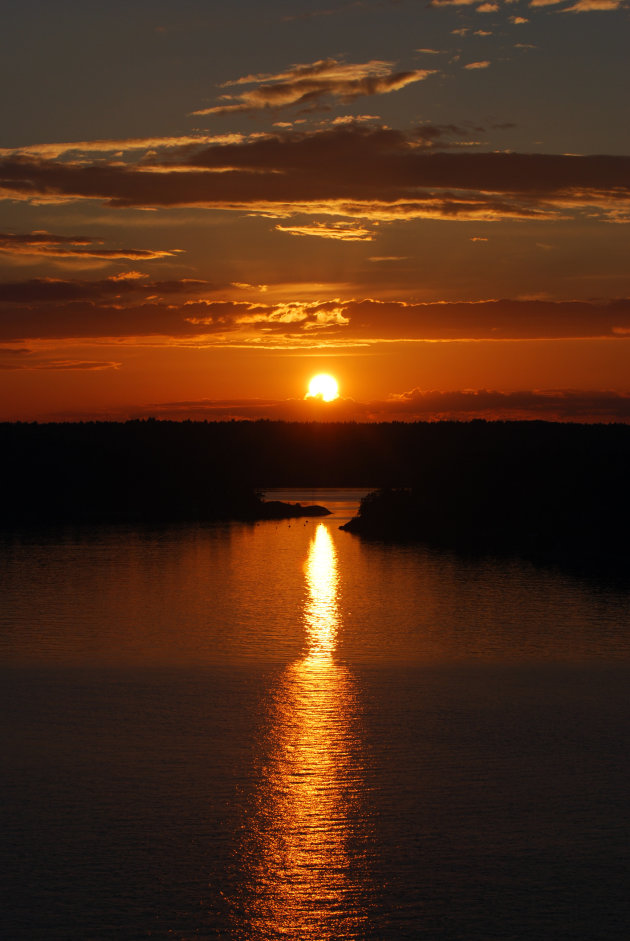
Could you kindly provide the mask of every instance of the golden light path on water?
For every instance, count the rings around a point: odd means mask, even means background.
[[[361,875],[362,816],[358,806],[362,773],[358,753],[355,693],[350,673],[334,659],[340,620],[338,597],[339,578],[335,548],[327,526],[319,523],[304,568],[307,589],[303,615],[307,644],[306,655],[286,668],[274,699],[270,754],[262,782],[255,867],[255,899],[249,920],[254,937],[273,939],[283,937],[329,941],[339,938],[359,938],[366,915],[364,879]]]

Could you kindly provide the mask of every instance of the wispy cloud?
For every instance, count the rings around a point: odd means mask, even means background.
[[[355,217],[378,222],[423,218],[462,220],[557,219],[584,212],[591,219],[630,221],[630,156],[540,154],[437,150],[435,145],[454,147],[458,142],[448,138],[448,127],[422,126],[408,133],[386,128],[348,125],[322,130],[261,135],[254,140],[175,151],[171,158],[147,158],[132,166],[100,163],[88,166],[24,157],[0,159],[0,195],[28,201],[95,199],[108,201],[111,207],[165,207],[192,206],[254,213],[280,220],[297,214]]]
[[[480,390],[430,391],[415,389],[400,395],[393,396],[384,403],[383,413],[393,413],[399,418],[411,420],[417,418],[469,420],[475,418],[511,420],[540,419],[563,421],[630,421],[630,394],[613,391],[539,390],[510,391]]]
[[[574,5],[564,8],[562,12],[582,13],[589,12],[598,12],[615,11],[626,8],[626,4],[625,0],[579,0]]]
[[[378,121],[379,117],[376,115],[339,115],[330,121],[330,125],[337,126]]]
[[[565,7],[559,12],[571,12],[575,13],[604,11],[615,11],[627,8],[627,0],[578,0],[573,5]],[[498,12],[502,5],[494,0],[487,0],[479,4],[479,0],[430,0],[429,5],[433,7],[459,7],[476,6],[476,12],[481,14]],[[567,1],[565,0],[530,0],[529,4],[530,8],[541,8],[549,6],[556,6]],[[516,15],[511,15],[508,20],[513,24],[519,25],[529,22],[526,18]],[[455,35],[463,36],[472,32],[471,27],[460,27],[451,31]],[[482,31],[475,31],[474,35],[489,35]],[[515,0],[504,0],[508,4]]]
[[[342,241],[368,241],[374,238],[373,230],[364,226],[342,222],[329,222],[300,225],[276,225],[274,230],[298,236],[311,236]]]
[[[468,420],[481,418],[488,420],[533,420],[592,422],[630,422],[630,395],[614,391],[538,390],[507,391],[487,389],[472,389],[445,391],[414,389],[388,398],[362,402],[344,396],[328,404],[312,399],[203,399],[160,402],[123,410],[113,417],[109,411],[107,418],[151,417],[166,419],[229,420],[255,420],[263,418],[287,421],[322,421],[326,422],[367,421]],[[77,419],[87,415],[79,413],[54,417]]]
[[[0,304],[11,304],[52,303],[63,301],[94,301],[106,298],[114,298],[120,300],[131,295],[135,297],[141,295],[148,299],[174,295],[186,296],[215,291],[219,288],[209,282],[195,279],[184,279],[157,281],[147,280],[136,271],[119,273],[103,280],[87,280],[52,278],[36,278],[22,281],[0,282]]]
[[[252,74],[224,83],[222,88],[252,86],[236,94],[228,93],[221,95],[218,104],[194,111],[193,115],[218,115],[267,108],[277,109],[300,105],[316,108],[322,106],[329,98],[347,102],[360,97],[389,93],[425,79],[437,71],[428,69],[393,71],[394,63],[381,60],[373,60],[363,63],[347,63],[330,58],[309,64],[295,65],[285,71],[273,74]]]
[[[302,346],[312,344],[315,335],[326,344],[367,344],[392,342],[604,338],[616,342],[630,341],[630,300],[594,303],[570,301],[504,300],[478,302],[418,303],[369,299],[274,302],[264,300],[267,294],[260,292],[251,300],[233,300],[235,290],[176,282],[129,283],[94,281],[56,282],[39,279],[0,286],[0,343],[30,342],[37,339],[140,337],[162,337],[221,345],[262,345]],[[371,260],[381,262],[404,260],[394,256],[376,256]]]
[[[563,13],[568,12],[575,13],[615,11],[627,8],[627,0],[578,0],[573,5],[564,7],[558,11]],[[566,0],[530,0],[529,6],[533,8],[538,8],[558,5]]]
[[[117,249],[102,248],[103,241],[87,236],[65,236],[39,231],[26,234],[0,233],[0,253],[8,255],[29,256],[41,256],[83,260],[89,258],[111,261],[120,260],[146,261],[176,256],[181,250],[158,250],[121,248]]]
[[[474,61],[463,66],[465,70],[480,70],[488,68],[492,63],[488,60],[484,60],[480,61]]]
[[[53,159],[63,156],[71,155],[75,158],[82,154],[125,154],[137,151],[146,151],[188,147],[195,147],[206,144],[236,143],[246,139],[246,135],[235,133],[230,134],[212,135],[201,134],[160,137],[109,139],[67,142],[52,142],[19,146],[13,148],[5,147],[0,148],[0,157],[23,155]]]
[[[122,363],[113,361],[88,360],[65,358],[39,354],[24,348],[0,348],[0,371],[9,371],[70,370],[101,371],[121,368]]]

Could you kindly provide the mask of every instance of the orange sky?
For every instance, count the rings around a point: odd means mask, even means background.
[[[0,420],[167,417],[246,417],[379,419],[521,417],[628,420],[630,156],[626,110],[628,8],[625,0],[475,4],[437,0],[428,6],[415,3],[302,4],[238,2],[218,16],[203,4],[137,3],[132,11],[116,0],[100,11],[69,7],[66,19],[27,0],[3,31],[3,57],[19,79],[16,96],[6,103],[0,170]],[[310,376],[322,370],[338,377],[342,399],[328,405],[303,401]]]

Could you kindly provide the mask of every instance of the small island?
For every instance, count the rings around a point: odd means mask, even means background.
[[[330,515],[331,511],[324,506],[316,505],[312,505],[304,506],[299,503],[293,504],[275,500],[273,501],[263,501],[258,504],[257,509],[259,515],[255,518],[259,520],[272,520],[305,517],[319,517]]]

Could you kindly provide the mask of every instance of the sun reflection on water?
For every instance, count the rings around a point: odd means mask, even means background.
[[[338,600],[339,581],[335,549],[328,528],[320,523],[310,546],[309,554],[305,566],[305,572],[308,596],[304,611],[304,618],[307,635],[308,652],[304,662],[312,663],[316,660],[331,659],[335,649],[339,623]]]
[[[354,683],[347,669],[334,661],[339,625],[339,579],[335,546],[326,525],[320,524],[310,545],[305,570],[307,594],[303,614],[307,645],[306,655],[285,669],[275,696],[271,714],[270,751],[261,782],[260,799],[251,855],[252,902],[248,917],[251,937],[316,939],[320,941],[360,937],[366,914],[360,800],[364,772],[360,762]]]

